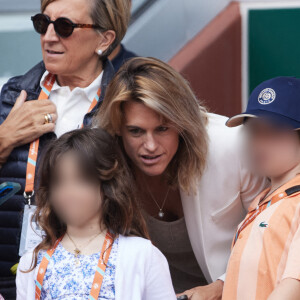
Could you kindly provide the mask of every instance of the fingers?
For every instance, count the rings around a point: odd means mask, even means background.
[[[32,124],[35,134],[37,134],[39,136],[44,135],[42,134],[47,133],[55,130],[55,123],[57,119],[57,115],[55,114],[51,114],[52,120],[51,122],[46,123],[45,120],[45,115],[48,115],[46,114],[40,114],[40,115],[35,117],[35,119]]]
[[[52,101],[48,100],[35,100],[33,101],[27,101],[26,104],[26,111],[40,124],[44,124],[45,122],[45,115],[50,114],[52,118],[52,122],[55,123],[57,119],[57,113],[56,106]]]
[[[53,123],[47,123],[42,126],[41,127],[41,135],[49,132],[53,132],[55,129],[55,124]]]
[[[50,113],[52,119],[52,123],[56,123],[57,119],[57,117],[58,117],[56,113]]]
[[[188,300],[189,298],[190,300],[194,292],[194,289],[190,289],[192,290],[188,290],[182,293],[178,294],[177,293],[177,297],[179,297],[184,295],[188,296]]]
[[[56,113],[56,106],[52,101],[48,100],[40,100],[38,101],[30,101],[25,104],[27,104],[33,107],[34,107],[36,113]]]
[[[27,94],[25,90],[22,90],[21,93],[20,93],[18,98],[17,98],[15,103],[12,109],[12,111],[17,109],[21,107],[26,100],[27,96]]]
[[[55,127],[55,121],[56,123],[58,117],[57,113],[56,106],[52,101],[45,99],[47,100],[41,100],[27,101],[26,104],[26,108],[27,112],[31,115],[33,124],[40,126],[41,124],[43,128],[41,129],[42,133],[53,131]],[[52,119],[50,123],[45,123],[46,120],[45,115],[50,114]]]

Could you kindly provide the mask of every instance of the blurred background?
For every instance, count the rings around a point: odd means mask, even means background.
[[[142,56],[149,56],[156,57],[170,63],[174,68],[181,72],[184,77],[189,80],[199,99],[203,101],[211,111],[229,116],[238,113],[245,107],[249,93],[256,85],[262,81],[275,76],[284,75],[300,77],[300,39],[299,35],[300,23],[300,1],[259,1],[247,0],[239,1],[217,0],[132,0],[132,18],[130,27],[123,42],[127,48]],[[30,17],[39,11],[40,0],[0,0],[0,88],[10,77],[23,74],[35,64],[41,60],[41,54],[38,34],[34,32]]]

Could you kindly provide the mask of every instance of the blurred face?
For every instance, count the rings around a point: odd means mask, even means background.
[[[254,119],[250,118],[246,123],[246,127],[249,135],[249,148],[252,160],[255,168],[261,175],[269,177],[279,177],[297,166],[300,162],[300,140],[297,132],[295,131],[280,127],[276,127],[259,119]]]
[[[124,118],[121,130],[121,134],[125,150],[127,154],[135,166],[148,176],[155,176],[162,175],[176,153],[179,145],[179,134],[171,124],[164,121],[161,116],[151,109],[141,103],[131,101],[124,104]]]
[[[59,37],[55,32],[53,24],[50,24],[45,35],[41,35],[41,45],[44,62],[47,70],[51,73],[65,76],[74,74],[84,72],[87,67],[91,65],[95,65],[99,59],[95,51],[96,51],[101,41],[101,35],[93,29],[85,29],[75,28],[71,36],[64,38]],[[43,13],[48,16],[53,21],[60,17],[65,17],[69,19],[74,23],[93,24],[93,22],[89,14],[89,1],[81,0],[56,0],[48,5]]]
[[[68,152],[61,157],[57,165],[55,174],[51,188],[50,197],[54,209],[59,216],[67,225],[80,226],[86,224],[91,220],[100,216],[101,196],[100,185],[93,182],[83,177],[79,170],[78,163],[77,164],[78,158],[74,153]]]

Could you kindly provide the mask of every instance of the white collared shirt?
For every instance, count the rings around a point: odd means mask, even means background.
[[[51,91],[49,98],[56,106],[58,118],[57,117],[55,128],[55,134],[59,137],[63,134],[72,130],[80,128],[82,124],[84,117],[88,110],[100,86],[103,75],[103,70],[100,75],[87,87],[83,88],[77,87],[72,90],[72,92],[68,86],[60,86],[56,80]],[[45,78],[49,73],[47,70],[43,75],[40,81],[40,84],[42,88]]]

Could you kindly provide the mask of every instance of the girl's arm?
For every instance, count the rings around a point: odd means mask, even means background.
[[[152,250],[151,251],[151,256],[147,261],[148,267],[147,265],[146,281],[145,279],[146,285],[146,290],[144,291],[143,300],[160,300],[165,299],[172,300],[176,300],[176,295],[173,287],[171,278],[168,264],[166,259],[162,253],[155,247],[151,245]]]
[[[283,300],[281,299],[288,300],[299,300],[300,298],[300,281],[295,279],[290,278],[286,278],[278,285],[269,297],[268,300]]]
[[[30,269],[31,265],[32,257],[32,251],[28,252],[23,256],[21,258],[18,266],[16,279],[17,297],[16,299],[18,300],[35,299],[35,287],[34,274],[34,270],[28,273],[26,273],[22,272],[22,271]]]

